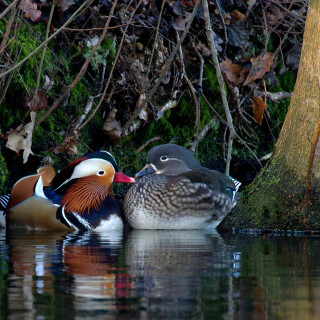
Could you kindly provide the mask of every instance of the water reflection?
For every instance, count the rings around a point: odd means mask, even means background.
[[[168,319],[173,317],[177,319],[186,318],[198,318],[205,311],[213,314],[221,311],[227,304],[228,285],[221,291],[221,285],[229,282],[228,277],[232,254],[226,250],[226,245],[222,238],[216,233],[206,234],[202,230],[186,231],[141,231],[135,230],[130,235],[125,245],[125,261],[129,268],[131,276],[135,278],[136,286],[135,294],[140,298],[142,310],[150,318],[159,318]],[[203,308],[204,304],[211,307]],[[220,304],[214,304],[217,299]]]
[[[318,303],[320,296],[320,238],[295,238],[251,236],[244,235],[222,236],[212,231],[131,231],[124,236],[120,232],[104,233],[57,233],[16,230],[8,232],[0,228],[0,298],[1,308],[0,319],[158,319],[320,319],[320,307]]]
[[[115,307],[116,284],[117,280],[114,265],[118,260],[123,238],[122,232],[114,232],[107,234],[90,233],[78,234],[70,234],[16,230],[7,234],[6,239],[8,244],[11,269],[7,279],[8,290],[7,303],[8,314],[15,320],[18,315],[25,319],[47,314],[61,312],[62,317],[66,311],[70,316],[76,315],[81,318],[87,316],[94,315],[96,311],[108,311]],[[99,303],[98,299],[104,299],[104,304]]]

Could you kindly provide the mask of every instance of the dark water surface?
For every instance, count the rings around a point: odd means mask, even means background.
[[[182,319],[320,319],[320,238],[235,235],[220,235],[213,231],[132,231],[124,236],[120,233],[105,233],[65,234],[16,230],[10,232],[0,229],[0,288],[1,306],[0,319]]]

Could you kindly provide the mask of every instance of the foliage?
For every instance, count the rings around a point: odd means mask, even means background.
[[[111,23],[111,28],[93,56],[86,70],[77,80],[71,91],[49,115],[48,110],[73,83],[87,60],[105,25],[105,18],[110,13],[110,2],[91,5],[83,11],[58,35],[48,43],[43,64],[40,65],[41,49],[16,70],[2,79],[0,94],[0,127],[4,145],[11,132],[26,125],[30,119],[29,110],[35,109],[36,118],[31,150],[38,155],[30,160],[30,170],[47,155],[60,165],[90,150],[105,149],[112,150],[119,158],[119,165],[130,172],[139,170],[147,149],[156,144],[173,142],[189,148],[195,148],[198,134],[212,122],[198,143],[198,156],[201,162],[210,166],[217,161],[224,162],[228,132],[224,123],[225,115],[218,84],[211,58],[211,52],[207,44],[202,11],[198,12],[186,39],[182,44],[182,55],[177,55],[167,74],[150,102],[134,122],[134,130],[122,131],[135,109],[142,103],[144,94],[148,95],[157,81],[177,41],[185,29],[193,7],[191,2],[176,0],[165,3],[163,12],[157,1],[144,2],[137,8],[138,1],[133,1],[127,11],[123,5],[116,6]],[[279,10],[277,4],[253,2],[250,8],[239,2],[209,2],[216,43],[225,80],[225,88],[236,131],[250,146],[254,153],[259,157],[272,151],[286,113],[288,101],[266,101],[267,108],[263,111],[258,102],[259,116],[254,114],[252,101],[264,101],[264,92],[293,91],[298,61],[294,53],[301,45],[300,33],[303,29],[303,21],[295,24],[296,12],[304,19],[306,6],[303,1],[297,1],[293,6],[285,2]],[[0,20],[0,42],[6,30],[10,30],[0,65],[13,66],[31,53],[44,41],[51,6],[49,2],[27,1],[22,9],[25,15],[23,20],[16,13],[11,26],[8,14]],[[51,23],[49,36],[59,29],[81,4],[75,1],[58,1]],[[98,103],[113,66],[115,66],[107,93],[94,116],[86,125],[80,126],[90,115]],[[252,154],[236,139],[232,152],[236,159],[252,158]],[[156,136],[161,139],[147,146],[142,153],[136,153],[137,149]],[[102,129],[110,113],[112,117],[108,131],[116,131],[115,137]],[[166,111],[162,109],[170,102],[176,107]],[[91,108],[85,111],[89,104],[89,97],[95,97]],[[38,73],[40,77],[39,89],[35,92]],[[35,95],[40,103],[31,106]],[[0,3],[0,13],[7,5]],[[200,55],[203,60],[203,69],[200,69]],[[120,53],[119,60],[115,63],[116,53]],[[161,19],[157,37],[157,21]],[[41,100],[43,96],[48,97],[48,103]],[[291,15],[282,15],[289,10],[293,11]],[[120,48],[121,39],[124,34],[124,41]],[[261,19],[265,13],[267,20]],[[4,69],[0,66],[0,76]],[[40,118],[42,124],[36,125]],[[201,74],[204,79],[199,83]],[[277,52],[282,52],[281,59]],[[39,105],[46,109],[40,110]]]
[[[6,180],[9,173],[7,169],[6,163],[4,158],[0,152],[0,189],[2,193],[5,193],[6,191]]]

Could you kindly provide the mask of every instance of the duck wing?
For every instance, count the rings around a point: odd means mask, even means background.
[[[196,211],[200,210],[204,210],[212,213],[211,220],[217,220],[224,216],[232,207],[232,200],[230,196],[226,191],[225,183],[206,170],[200,170],[192,170],[178,175],[167,180],[165,188],[167,189],[168,193],[172,195],[172,203],[178,203],[185,208],[179,208],[182,210],[192,209]]]

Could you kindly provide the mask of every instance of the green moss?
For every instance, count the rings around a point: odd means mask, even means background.
[[[105,65],[112,64],[113,61],[116,53],[116,38],[114,37],[106,37],[102,42],[94,54],[90,63],[90,64],[93,69],[93,70],[98,71],[101,65]],[[91,53],[92,51],[92,46],[88,46],[84,43],[83,51],[83,55],[86,60]]]
[[[86,87],[86,81],[85,79],[81,79],[75,86],[71,91],[68,103],[68,108],[72,110],[77,110],[78,113],[82,113],[90,95]]]
[[[0,190],[1,190],[0,194],[2,194],[6,193],[6,184],[7,178],[9,174],[5,161],[1,153],[0,154]]]

